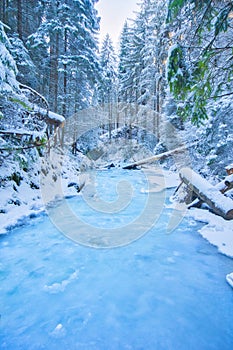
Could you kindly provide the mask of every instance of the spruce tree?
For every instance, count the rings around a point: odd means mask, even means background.
[[[130,62],[131,46],[131,37],[132,33],[130,28],[127,22],[125,22],[121,35],[120,40],[119,62],[118,70],[119,86],[119,98],[120,102],[124,102],[127,103],[128,101],[128,89],[130,86],[129,81],[131,66]]]
[[[100,57],[100,64],[102,75],[102,82],[99,94],[100,94],[100,102],[104,104],[105,103],[116,103],[117,97],[116,95],[117,91],[117,60],[112,41],[108,33],[104,40],[101,48]]]
[[[122,35],[119,70],[119,92],[120,100],[131,104],[131,111],[133,107],[133,113],[137,115],[137,122],[141,123],[144,119],[143,126],[149,128],[159,135],[159,120],[166,86],[165,75],[165,67],[167,43],[165,34],[166,30],[165,26],[166,14],[166,0],[146,0],[140,4],[140,10],[130,29],[126,25],[123,30]]]
[[[82,108],[88,107],[92,102],[93,94],[96,89],[96,85],[99,79],[98,45],[97,36],[99,28],[99,20],[95,6],[96,0],[50,0],[46,1],[40,0],[33,0],[29,2],[25,0],[10,0],[1,2],[0,16],[6,20],[10,27],[9,32],[11,41],[14,48],[14,54],[18,64],[20,81],[28,85],[37,90],[49,100],[50,107],[53,111],[61,113],[67,116]]]
[[[109,137],[111,140],[111,132],[113,127],[117,127],[118,123],[117,116],[118,116],[117,109],[118,108],[117,103],[117,59],[114,50],[113,43],[108,33],[104,40],[101,48],[100,57],[100,64],[102,76],[101,84],[99,90],[99,100],[103,109],[103,110],[106,115],[108,123]]]
[[[173,40],[174,45],[170,51],[168,70],[168,80],[171,91],[179,104],[179,112],[182,117],[187,118],[191,117],[193,123],[199,125],[208,117],[207,108],[208,103],[225,96],[232,95],[232,87],[233,71],[232,56],[233,12],[233,5],[232,1],[199,1],[195,0],[190,3],[183,1],[178,2],[174,0],[169,1],[168,23],[172,29],[177,28],[174,33]]]
[[[16,79],[17,69],[16,64],[10,52],[10,46],[11,48],[10,42],[5,32],[4,27],[2,22],[0,22],[0,93],[2,94],[7,93],[11,93],[16,90],[18,89],[18,83]]]

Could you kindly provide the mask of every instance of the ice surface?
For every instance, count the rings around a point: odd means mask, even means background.
[[[117,350],[121,349],[172,350],[220,349],[231,350],[233,343],[232,310],[233,306],[232,291],[227,284],[224,277],[232,270],[232,260],[220,254],[216,254],[216,249],[197,234],[204,225],[190,218],[185,218],[172,234],[166,234],[165,228],[174,210],[165,206],[157,223],[149,232],[140,239],[129,245],[120,248],[99,250],[81,246],[64,237],[54,226],[46,216],[39,216],[30,221],[30,224],[13,230],[9,235],[2,235],[0,241],[0,270],[1,314],[0,349],[26,349],[35,350],[42,349]],[[120,172],[116,179],[121,180],[129,174],[138,184],[135,189],[140,197],[140,186],[145,186],[137,172],[125,173]],[[76,211],[82,209],[81,197],[77,196]],[[111,218],[117,222],[122,217],[116,214]],[[109,186],[112,192],[115,199],[115,188]],[[167,204],[172,191],[167,192]],[[104,186],[108,185],[104,175]],[[140,205],[135,195],[134,201]],[[104,200],[110,199],[108,193]],[[75,203],[75,197],[70,202]],[[102,220],[96,216],[96,221]],[[113,175],[114,171],[108,173]]]

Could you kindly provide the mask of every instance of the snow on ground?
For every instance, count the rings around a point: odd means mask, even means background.
[[[40,190],[32,189],[28,183],[24,182],[19,186],[17,188],[17,192],[13,190],[12,180],[5,188],[0,190],[0,194],[1,198],[0,203],[1,212],[0,229],[0,234],[5,233],[11,228],[24,222],[31,217],[39,214],[43,211],[43,207],[41,198],[40,194]]]
[[[199,232],[203,238],[207,239],[209,242],[218,248],[219,252],[233,258],[233,221],[231,220],[228,221],[223,219],[223,218],[212,213],[207,209],[202,209],[192,208],[186,211],[186,217],[194,219],[205,224]],[[166,172],[164,174],[166,181],[166,185],[168,188],[170,184],[170,187],[178,186],[180,182],[178,173]],[[177,206],[177,202],[172,202],[171,207]]]
[[[207,210],[193,208],[188,211],[188,216],[193,218],[198,221],[205,223],[206,225],[199,231],[203,238],[207,239],[210,243],[216,246],[220,252],[228,256],[233,258],[233,225],[232,220],[228,221],[225,220],[221,217],[211,213]]]
[[[166,188],[173,188],[177,187],[180,183],[180,181],[179,174],[168,170],[164,171],[163,170],[163,174],[165,179]]]
[[[198,221],[205,223],[205,224],[199,231],[202,237],[208,240],[212,244],[217,247],[219,252],[224,254],[232,258],[233,258],[233,225],[232,221],[226,221],[221,217],[211,213],[208,210],[192,208],[192,209],[188,211],[187,216],[191,217]],[[226,276],[226,280],[233,289],[233,272]]]
[[[223,254],[232,258],[233,258],[233,220],[228,221],[223,219],[223,218],[212,213],[206,209],[201,209],[193,208],[186,211],[186,217],[203,223],[204,225],[199,231],[201,236],[212,244],[217,247],[218,251]],[[168,185],[167,181],[172,183],[171,185],[179,184],[179,176],[175,173],[167,172],[165,176],[166,180],[166,184]],[[227,281],[233,288],[233,272],[226,276]],[[172,203],[172,207],[176,206],[176,203]]]
[[[80,156],[80,158],[72,159],[67,156],[61,156],[60,158],[58,153],[55,157],[57,162],[62,161],[64,166],[56,169],[55,164],[48,164],[44,158],[40,164],[35,164],[34,170],[29,173],[21,172],[20,174],[23,176],[18,185],[12,180],[6,182],[4,186],[0,187],[0,234],[6,233],[13,227],[24,223],[32,217],[40,214],[45,211],[45,203],[43,194],[41,188],[39,188],[42,182],[42,177],[37,173],[43,168],[46,172],[47,189],[52,192],[57,182],[61,181],[62,190],[64,196],[72,196],[77,195],[77,191],[74,186],[68,187],[69,182],[77,182],[81,180],[78,175],[80,170],[87,164],[91,166],[86,158]],[[19,171],[18,167],[14,168],[15,162],[13,165],[8,163],[8,166],[2,167],[1,174],[4,177],[14,172],[12,171]],[[56,174],[61,173],[58,180],[54,181]]]

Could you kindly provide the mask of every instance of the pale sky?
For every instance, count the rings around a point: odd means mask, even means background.
[[[138,10],[137,2],[138,4],[139,0],[99,0],[96,7],[101,18],[100,27],[101,25],[100,32],[100,43],[108,32],[112,39],[115,46],[117,45],[123,26],[127,18],[134,18],[135,16],[134,11]]]

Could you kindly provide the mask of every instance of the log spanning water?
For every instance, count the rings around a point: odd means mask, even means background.
[[[223,195],[218,188],[213,186],[206,180],[189,168],[183,168],[180,172],[180,177],[183,182],[196,194],[199,199],[208,204],[208,205],[213,211],[213,212],[227,220],[233,219],[233,200]]]
[[[158,160],[160,160],[182,152],[186,150],[187,150],[187,146],[183,146],[160,154],[138,161],[135,162],[123,167],[123,169],[128,170],[134,169],[135,167],[140,166],[146,164],[152,163]],[[189,145],[189,147],[195,145],[196,143]]]
[[[232,174],[228,176],[222,181],[215,186],[221,193],[225,193],[233,188],[233,174]]]

